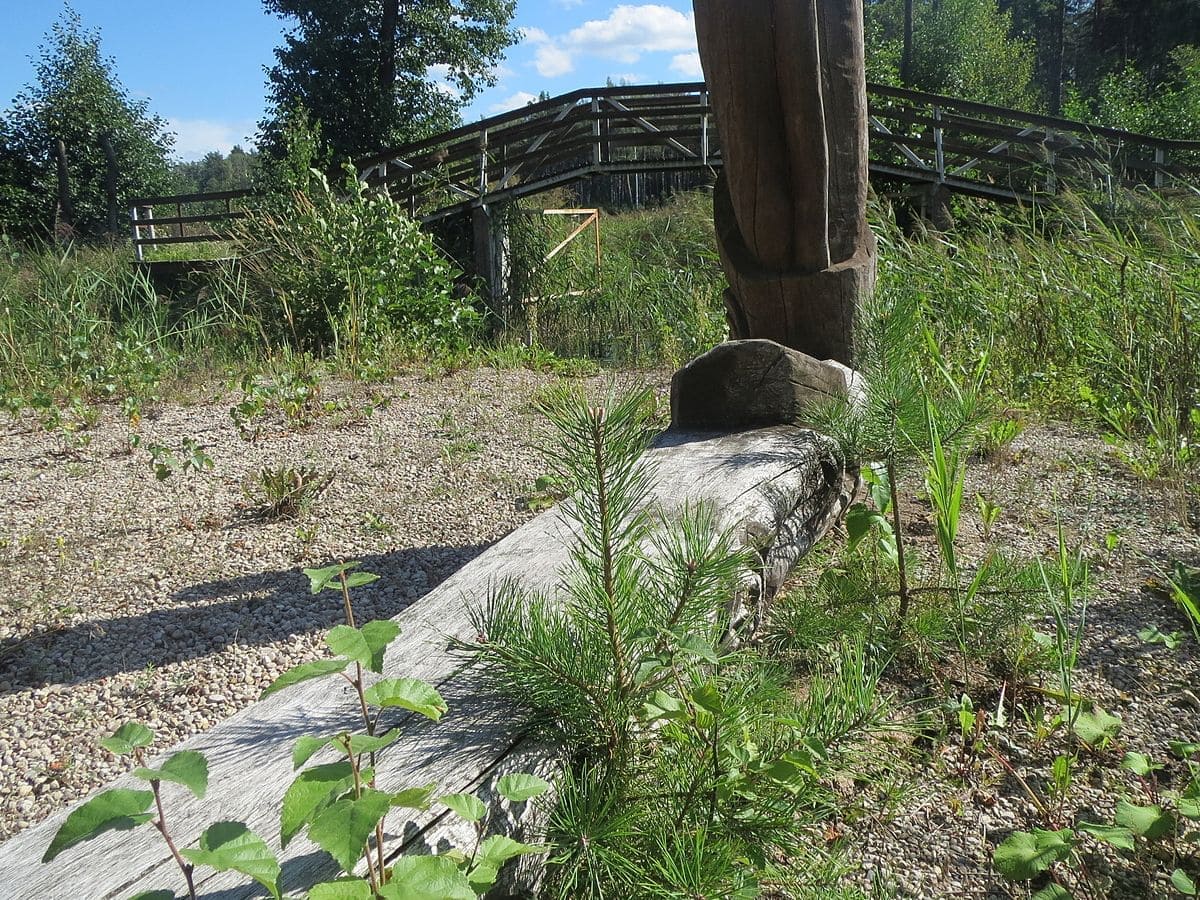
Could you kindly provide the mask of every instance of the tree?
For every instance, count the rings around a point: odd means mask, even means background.
[[[125,210],[129,197],[167,191],[171,182],[166,158],[174,142],[161,118],[149,114],[146,100],[133,100],[114,75],[112,60],[101,56],[99,32],[84,30],[79,16],[69,6],[51,29],[36,61],[36,83],[29,85],[13,100],[8,114],[0,120],[0,229],[24,237],[60,232],[92,237],[112,229],[114,213]],[[60,172],[58,156],[66,161]],[[116,181],[105,184],[113,174]]]
[[[1039,105],[1033,85],[1034,43],[1011,35],[1011,17],[998,8],[996,0],[912,0],[912,24],[911,59],[905,85],[916,89],[1015,108],[1032,109]],[[866,5],[869,44],[867,53],[873,71],[899,70],[904,55],[905,8],[910,0],[874,0]],[[900,59],[890,61],[899,53]]]
[[[345,159],[372,153],[458,125],[460,110],[484,87],[495,83],[493,68],[517,34],[508,27],[515,10],[515,0],[360,0],[263,0],[268,11],[295,23],[276,52],[276,64],[268,71],[270,112],[260,126],[259,147],[272,156],[282,153],[282,124],[298,105],[306,108],[338,159]],[[430,72],[444,73],[444,83],[435,83]]]
[[[252,188],[258,169],[258,153],[245,151],[241,146],[234,146],[227,157],[218,151],[211,151],[200,160],[178,164],[172,167],[177,189],[182,193],[201,193]]]

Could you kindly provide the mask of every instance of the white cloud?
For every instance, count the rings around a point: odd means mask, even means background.
[[[636,62],[644,52],[685,52],[696,48],[694,17],[669,7],[655,4],[638,5],[621,5],[612,10],[607,19],[589,21],[569,32],[564,39],[566,45],[588,54],[628,62]]]
[[[533,66],[542,77],[552,78],[567,74],[574,70],[576,60],[582,56],[592,56],[628,64],[638,63],[643,54],[663,52],[677,54],[671,66],[676,69],[696,53],[694,16],[666,6],[657,4],[630,5],[622,4],[613,8],[607,18],[590,20],[562,35],[552,36],[541,28],[521,28],[522,39],[535,46]]]
[[[492,114],[497,114],[520,108],[538,100],[537,95],[524,91],[518,91],[509,97],[490,106],[488,111]]]
[[[613,73],[607,76],[614,84],[621,85],[635,85],[644,83],[647,80],[643,74],[634,72]]]
[[[574,61],[570,52],[553,43],[545,43],[538,47],[535,56],[534,65],[539,75],[546,78],[553,78],[568,74],[574,70]]]
[[[698,51],[674,56],[670,65],[670,69],[683,75],[690,78],[703,78],[703,73],[700,59]]]
[[[223,122],[200,119],[168,119],[168,130],[175,133],[176,137],[173,155],[181,161],[192,161],[200,159],[209,152],[216,151],[227,154],[235,144],[246,148],[251,144],[245,135],[253,133],[255,127],[253,123],[245,122]]]
[[[574,8],[582,5],[585,0],[555,0],[556,5],[562,8],[567,9]]]

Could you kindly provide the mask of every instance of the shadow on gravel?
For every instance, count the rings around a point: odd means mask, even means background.
[[[266,646],[292,635],[325,631],[344,620],[340,594],[328,590],[313,596],[299,565],[295,569],[259,572],[189,586],[169,596],[175,606],[139,615],[96,620],[34,636],[0,641],[0,682],[7,682],[6,693],[50,684],[82,682],[208,656],[231,646]],[[362,569],[379,575],[381,580],[354,591],[355,613],[360,622],[395,616],[489,547],[491,543],[466,546],[430,546],[362,556]],[[311,562],[312,567],[330,563],[324,560]]]

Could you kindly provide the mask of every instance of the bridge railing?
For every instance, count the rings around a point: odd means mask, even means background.
[[[1115,183],[1162,188],[1178,180],[1195,181],[1200,175],[1200,141],[1170,140],[953,98],[873,84],[869,92],[872,172],[902,181],[943,184],[954,191],[1005,200],[1028,200],[1037,194],[1054,194],[1064,182],[1077,189],[1099,187],[1111,190]]]
[[[427,219],[444,217],[481,202],[502,202],[595,174],[705,168],[721,164],[709,97],[702,83],[579,90],[361,161],[360,173],[368,183],[386,185],[393,197],[407,203],[412,213]]]
[[[415,215],[432,220],[484,202],[501,202],[594,174],[720,166],[720,144],[704,84],[700,83],[582,90],[489,119],[364,160],[359,169],[370,183],[382,184]],[[1168,140],[931,94],[872,84],[869,89],[872,174],[894,181],[945,186],[950,190],[994,199],[1029,201],[1037,194],[1056,193],[1061,179],[1080,187],[1140,184],[1162,187],[1175,180],[1200,178],[1200,142]]]
[[[370,184],[381,185],[414,216],[431,222],[483,204],[512,200],[595,175],[718,168],[722,163],[720,140],[704,83],[582,89],[360,160],[359,175]],[[1113,189],[1117,184],[1165,187],[1179,180],[1200,182],[1200,141],[1170,140],[873,83],[868,88],[872,178],[916,186],[942,186],[950,191],[1005,201],[1031,202],[1036,196],[1056,193],[1061,187]],[[244,214],[232,204],[252,195],[248,190],[142,198],[132,201],[131,222],[135,251],[140,261],[147,247],[225,240],[229,223]],[[155,208],[172,210],[175,215],[155,216]]]
[[[234,203],[254,196],[253,190],[232,190],[217,192],[142,197],[130,199],[130,220],[135,257],[140,262],[145,261],[146,249],[177,244],[194,244],[229,240],[228,224],[245,215],[244,209],[234,208]],[[155,215],[164,209],[168,210],[168,215]]]

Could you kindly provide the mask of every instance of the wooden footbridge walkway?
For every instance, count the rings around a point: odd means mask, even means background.
[[[582,89],[384,152],[359,162],[361,178],[384,187],[416,217],[429,222],[518,199],[595,176],[685,170],[717,170],[722,163],[719,135],[704,83]],[[897,189],[938,190],[1007,202],[1033,203],[1066,187],[1076,190],[1111,190],[1120,185],[1141,185],[1157,188],[1200,180],[1200,141],[1170,140],[931,94],[873,84],[869,85],[871,177],[881,193]],[[132,230],[139,260],[147,246],[223,240],[222,226],[240,215],[231,204],[250,195],[248,191],[144,198],[132,201]],[[193,205],[221,203],[218,212],[186,214]],[[175,215],[155,216],[164,206]]]

